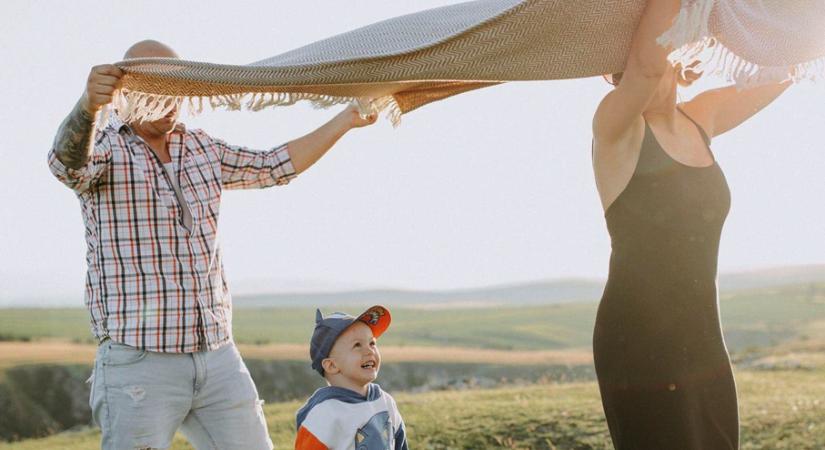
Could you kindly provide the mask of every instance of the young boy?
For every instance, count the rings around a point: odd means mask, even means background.
[[[341,313],[334,313],[324,318],[320,311],[316,311],[316,325],[311,339],[310,352],[313,368],[325,378],[329,386],[317,390],[297,413],[297,424],[298,432],[295,445],[295,450],[408,450],[404,424],[393,398],[374,383],[380,368],[381,359],[376,340],[389,326],[391,319],[390,313],[384,306],[373,306],[357,317]]]

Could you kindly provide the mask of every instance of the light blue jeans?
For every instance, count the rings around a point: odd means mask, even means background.
[[[165,449],[170,446],[175,432],[179,429],[197,450],[271,450],[273,445],[270,439],[256,387],[234,343],[227,344],[217,350],[187,354],[176,354],[148,352],[107,340],[98,347],[91,383],[90,403],[94,419],[102,431],[101,449],[106,450]]]

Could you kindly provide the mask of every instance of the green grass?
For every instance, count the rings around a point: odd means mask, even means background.
[[[73,340],[80,342],[90,340],[89,312],[84,308],[66,309],[25,309],[11,308],[0,311],[0,334],[3,340],[14,340],[54,338]]]
[[[729,348],[737,350],[759,347],[772,346],[781,342],[803,337],[799,332],[809,324],[825,320],[825,285],[807,285],[791,286],[780,289],[769,289],[731,294],[723,297],[721,302],[721,314]]]
[[[408,426],[411,449],[482,449],[486,448],[606,450],[611,448],[595,382],[558,385],[544,385],[486,390],[437,392],[422,394],[401,394],[395,395]],[[812,371],[737,372],[742,422],[742,450],[809,450],[825,448],[825,370]],[[98,445],[99,434],[93,430],[64,433],[45,439],[0,445],[0,450],[62,449],[75,450],[94,448]],[[291,448],[294,437],[293,421],[298,402],[267,405],[266,412],[271,436],[277,448]],[[172,449],[179,450],[191,448],[178,436]]]
[[[422,345],[426,346],[445,345],[459,347],[536,350],[589,346],[596,308],[595,304],[572,304],[560,306],[546,306],[504,309],[499,308],[443,310],[436,311],[413,309],[393,308],[393,329],[382,338],[382,345]],[[279,343],[307,344],[314,325],[314,308],[277,308],[253,309],[235,308],[233,326],[236,342],[248,344]],[[87,312],[83,309],[7,309],[0,314],[0,331],[11,338],[42,339],[58,338],[82,342],[90,339]]]
[[[393,307],[393,327],[382,339],[382,345],[439,346],[529,350],[576,348],[590,348],[597,304],[538,305],[531,307],[427,310]],[[800,285],[781,288],[734,293],[722,297],[721,306],[723,324],[729,348],[734,352],[771,345],[795,338],[806,325],[818,321],[825,321],[825,286]],[[276,343],[307,343],[313,326],[314,308],[277,308],[253,309],[235,308],[234,327],[236,342],[249,344]],[[0,334],[6,339],[39,339],[58,338],[80,342],[89,341],[88,313],[83,309],[7,309],[0,314]]]
[[[413,448],[445,449],[514,448],[557,449],[611,449],[595,383],[577,383],[488,390],[397,395],[409,427]],[[437,346],[529,350],[589,348],[597,304],[569,304],[549,306],[440,310],[427,310],[393,307],[393,328],[380,340],[384,346]],[[742,449],[825,449],[825,370],[821,362],[816,370],[740,372],[738,376],[742,416]],[[821,360],[825,342],[825,285],[806,285],[723,295],[720,308],[729,349],[741,359],[798,351],[808,352]],[[0,340],[62,340],[90,342],[87,311],[80,309],[8,309],[0,311]],[[235,309],[234,330],[238,343],[307,343],[314,317],[314,308]],[[82,430],[15,444],[0,444],[0,449],[95,449],[99,437],[94,430]],[[290,448],[294,439],[293,418],[298,402],[269,405],[266,410],[272,436],[279,448]],[[174,449],[191,448],[178,437]],[[784,347],[769,348],[784,343]]]

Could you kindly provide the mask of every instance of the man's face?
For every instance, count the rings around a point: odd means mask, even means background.
[[[153,137],[163,136],[173,131],[177,123],[179,112],[179,106],[175,104],[175,107],[166,115],[160,119],[153,121],[135,122],[128,125],[141,134],[147,135]],[[170,103],[173,100],[169,100]]]
[[[357,321],[343,332],[338,338],[331,350],[329,358],[334,360],[335,366],[343,376],[352,382],[360,386],[365,386],[376,379],[380,368],[381,359],[376,340],[373,336],[371,328],[362,322]]]
[[[166,100],[165,107],[172,107],[169,113],[156,121],[138,123],[137,122],[127,124],[139,134],[143,137],[154,138],[159,138],[168,134],[174,129],[177,121],[180,104],[173,99]],[[160,42],[152,40],[146,40],[137,43],[130,47],[123,56],[124,60],[153,57],[158,58],[179,58],[175,51],[166,45]]]

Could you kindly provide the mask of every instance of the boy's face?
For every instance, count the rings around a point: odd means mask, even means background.
[[[377,378],[380,367],[381,358],[376,341],[369,326],[362,322],[358,321],[345,330],[338,338],[332,348],[328,360],[332,361],[324,367],[328,375],[341,375],[347,383],[351,383],[357,386],[366,386]]]

